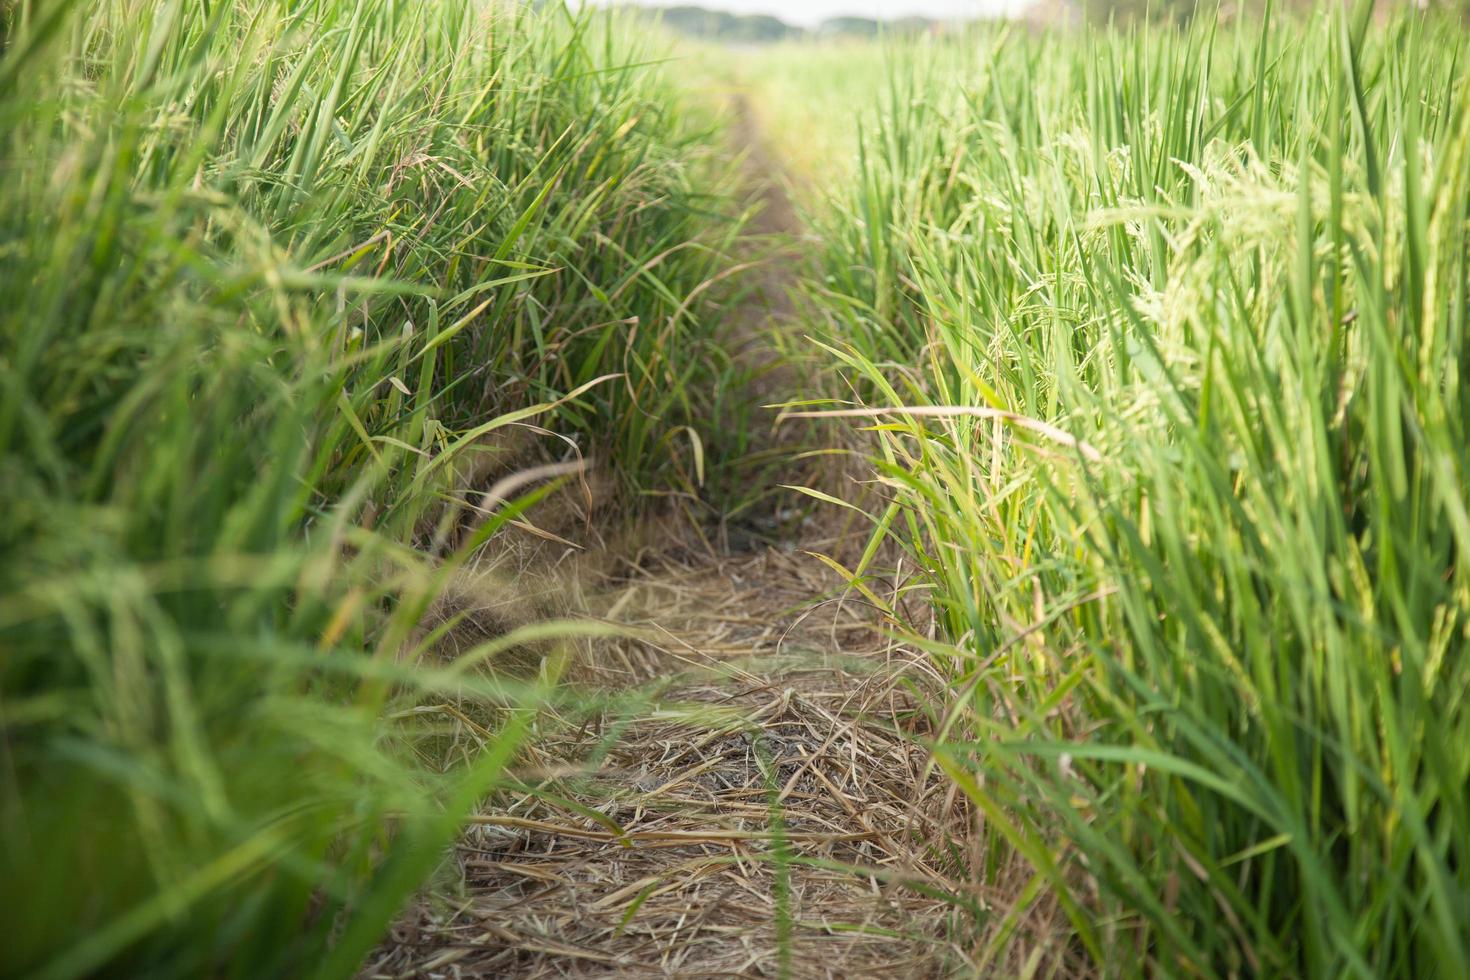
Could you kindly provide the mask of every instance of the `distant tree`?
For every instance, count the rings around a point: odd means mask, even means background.
[[[896,19],[885,24],[884,29],[888,34],[907,35],[919,35],[927,33],[934,29],[938,22],[922,16],[911,16]]]
[[[755,41],[777,41],[803,32],[774,16],[768,15],[752,15],[742,18],[742,29],[748,40]]]
[[[818,28],[819,35],[828,36],[874,37],[879,33],[880,23],[875,19],[851,16],[841,16],[824,20]]]
[[[657,9],[656,13],[665,25],[678,32],[691,36],[738,43],[768,43],[800,35],[804,32],[771,15],[740,15],[693,6],[677,6]]]

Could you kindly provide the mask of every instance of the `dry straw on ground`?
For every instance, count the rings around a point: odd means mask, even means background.
[[[876,611],[850,598],[807,605],[841,583],[806,555],[767,548],[734,557],[661,552],[622,567],[606,616],[641,630],[641,638],[602,645],[579,679],[624,687],[670,677],[652,709],[629,721],[610,712],[591,724],[559,725],[552,719],[521,764],[522,772],[564,774],[540,784],[541,794],[509,794],[490,801],[455,850],[463,891],[424,901],[365,972],[369,976],[809,976],[859,976],[899,970],[910,976],[940,976],[964,966],[964,952],[948,936],[950,903],[936,895],[962,893],[949,843],[965,840],[965,812],[930,768],[921,741],[931,720],[912,692],[929,668],[880,630]]]

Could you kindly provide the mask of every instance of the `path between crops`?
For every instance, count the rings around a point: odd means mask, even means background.
[[[938,976],[965,970],[965,955],[949,941],[950,906],[914,885],[953,891],[951,843],[970,839],[959,825],[967,818],[918,745],[931,723],[911,692],[929,676],[920,656],[888,638],[874,608],[842,590],[840,577],[806,553],[850,554],[855,541],[808,520],[771,542],[745,535],[704,535],[702,540],[746,539],[744,549],[701,543],[701,536],[657,531],[580,584],[595,615],[640,630],[640,639],[597,644],[580,679],[620,690],[661,683],[654,705],[630,722],[609,715],[593,723],[549,725],[522,760],[528,770],[566,775],[544,784],[545,795],[487,806],[455,850],[464,885],[412,912],[363,972],[368,977],[553,976],[805,977]],[[781,328],[791,309],[785,293],[799,264],[788,253],[766,263],[758,289],[731,314],[729,329],[748,359],[774,359],[765,326]],[[754,225],[753,249],[799,239],[796,221],[742,101],[736,139],[748,149],[745,166],[765,205]],[[792,383],[778,368],[748,393],[766,404]]]

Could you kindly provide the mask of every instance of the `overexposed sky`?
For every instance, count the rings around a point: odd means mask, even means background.
[[[937,19],[991,17],[1017,12],[1026,6],[1026,0],[789,0],[783,3],[778,0],[640,0],[647,5],[666,6],[695,5],[742,14],[758,13],[775,15],[792,24],[811,27],[828,18],[843,15],[889,18],[918,15]]]

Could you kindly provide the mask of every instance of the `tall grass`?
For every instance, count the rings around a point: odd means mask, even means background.
[[[893,499],[879,526],[920,561],[947,639],[931,646],[954,680],[936,758],[982,813],[991,840],[979,872],[1017,851],[1035,870],[1031,885],[990,923],[990,957],[1021,941],[1027,907],[1049,895],[1068,919],[1070,943],[1107,975],[1453,976],[1470,960],[1470,641],[1467,292],[1470,95],[1461,27],[1413,13],[1378,19],[1365,4],[1300,18],[1043,37],[988,30],[921,59],[900,57],[883,110],[863,138],[858,181],[833,194],[824,224],[828,279],[810,298],[835,363],[875,422],[874,462]]]
[[[419,619],[467,557],[546,489],[509,501],[470,498],[469,474],[516,465],[497,436],[530,423],[575,442],[567,458],[599,456],[628,487],[653,491],[689,486],[697,473],[687,427],[701,419],[710,377],[721,366],[698,302],[733,225],[714,214],[721,190],[696,114],[686,113],[652,50],[614,18],[525,13],[510,5],[341,0],[235,2],[22,0],[6,5],[0,88],[0,889],[7,927],[0,972],[65,977],[104,971],[169,976],[347,975],[432,868],[462,815],[493,786],[556,678],[555,659],[520,684],[492,683],[471,668],[517,638],[480,645],[456,665],[435,665]],[[470,763],[433,768],[414,761],[426,708],[466,693],[482,701],[494,731]]]

